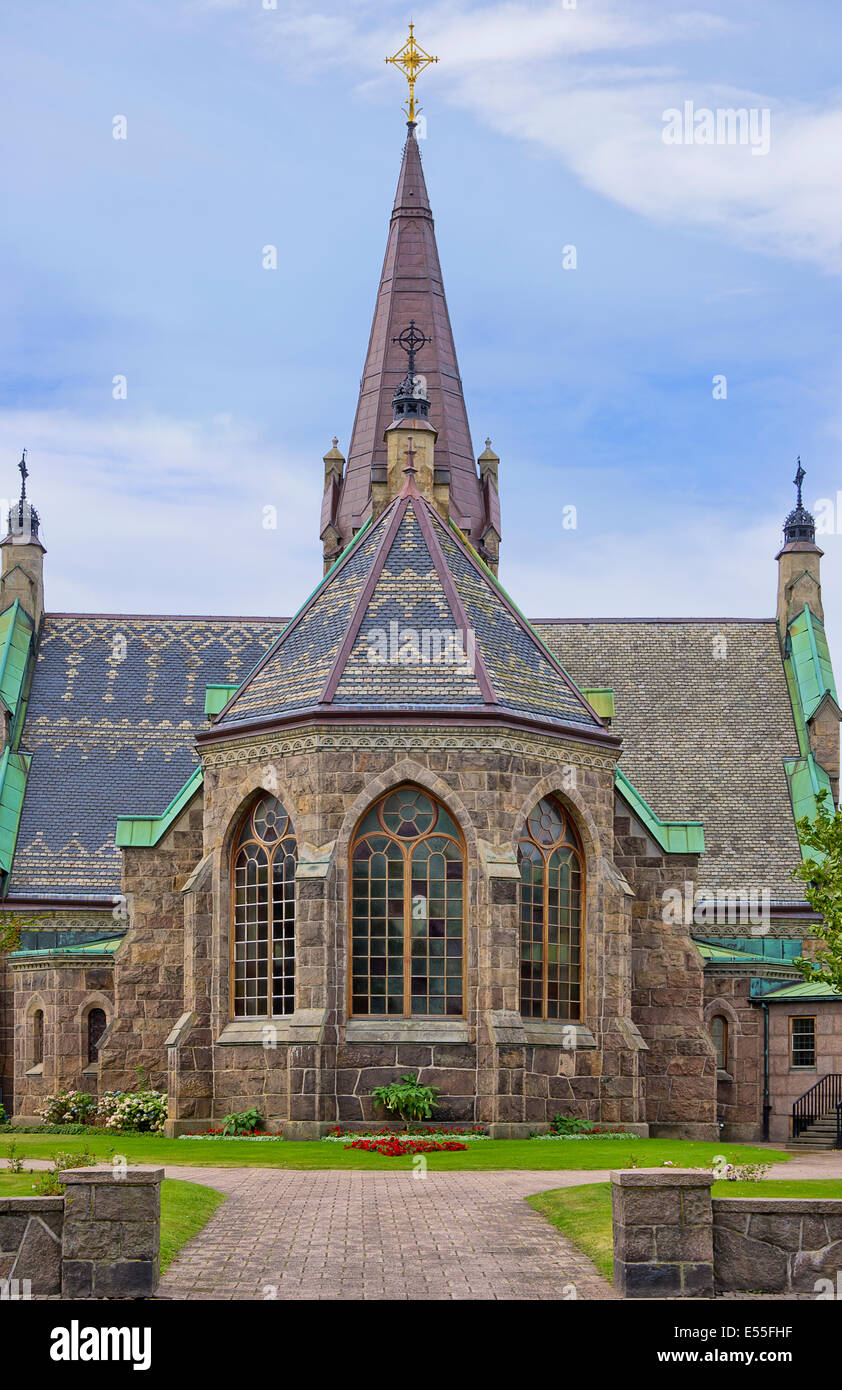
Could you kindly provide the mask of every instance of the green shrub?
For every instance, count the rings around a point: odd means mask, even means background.
[[[550,1123],[549,1132],[553,1134],[563,1135],[570,1134],[592,1134],[598,1129],[594,1124],[588,1121],[571,1117],[565,1117],[557,1112]]]
[[[224,1117],[223,1124],[223,1135],[239,1135],[250,1134],[259,1129],[263,1128],[263,1117],[255,1107],[241,1112],[232,1112]]]
[[[131,1130],[154,1133],[162,1133],[167,1115],[167,1097],[164,1093],[151,1090],[139,1090],[130,1092],[106,1092],[100,1099],[96,1114],[98,1120],[103,1120],[108,1132]]]
[[[404,1121],[408,1130],[410,1122],[431,1118],[433,1109],[438,1108],[439,1088],[420,1084],[417,1076],[410,1073],[402,1076],[399,1080],[371,1091],[371,1098],[391,1112],[397,1112]]]

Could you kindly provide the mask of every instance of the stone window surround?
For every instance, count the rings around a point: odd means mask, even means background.
[[[32,1064],[24,1068],[27,1076],[40,1077],[44,1075],[44,1064],[47,1052],[47,1031],[46,1027],[47,1017],[46,1005],[39,994],[34,994],[27,1003],[25,1012],[24,1053],[25,1059]],[[35,1060],[35,1015],[40,1012],[42,1021],[41,1026],[41,1037],[42,1051],[40,1060]]]
[[[78,1037],[78,1053],[82,1074],[92,1078],[98,1076],[99,1062],[90,1063],[88,1059],[88,1016],[92,1009],[97,1008],[104,1012],[106,1019],[106,1028],[100,1041],[100,1046],[113,1020],[113,1001],[101,991],[90,991],[76,1010],[75,1021]]]

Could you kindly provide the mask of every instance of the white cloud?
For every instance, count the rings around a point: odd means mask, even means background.
[[[246,426],[223,415],[210,422],[84,418],[58,411],[0,413],[0,456],[6,461],[0,483],[0,497],[13,498],[20,482],[14,464],[26,444],[30,471],[28,491],[41,516],[41,534],[48,551],[45,567],[46,606],[52,610],[252,613],[284,616],[307,595],[320,571],[318,536],[320,469],[312,459],[276,455]]]
[[[491,4],[468,10],[449,1],[424,13],[423,45],[444,58],[441,66],[423,75],[424,88],[467,110],[500,133],[532,143],[563,162],[591,189],[653,221],[706,229],[747,249],[813,263],[828,272],[842,273],[842,108],[837,97],[809,105],[764,93],[723,86],[710,76],[718,37],[724,43],[735,26],[717,15],[693,10],[658,15],[639,4],[593,3],[567,10],[562,4]],[[335,12],[287,7],[264,37],[269,54],[300,73],[310,66],[322,73],[325,58],[358,70],[397,48],[397,19],[384,26],[381,11],[365,4]],[[748,146],[665,145],[663,113],[687,101],[699,108],[768,108],[771,114],[771,149],[757,157]],[[362,85],[364,91],[380,90],[392,71]],[[646,48],[646,61],[629,62],[633,50]],[[668,62],[651,63],[656,48]]]

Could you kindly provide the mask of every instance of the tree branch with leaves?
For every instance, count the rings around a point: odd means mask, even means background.
[[[805,883],[804,894],[809,904],[821,916],[821,921],[811,926],[810,931],[823,944],[816,952],[814,961],[799,957],[794,963],[808,981],[832,986],[842,994],[842,811],[826,804],[829,800],[827,790],[817,792],[818,809],[815,819],[802,818],[795,822],[800,842],[806,851],[815,850],[820,857],[807,857],[791,873],[792,880]]]

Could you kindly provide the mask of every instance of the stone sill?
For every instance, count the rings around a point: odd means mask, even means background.
[[[537,1022],[524,1020],[524,1030],[528,1044],[561,1047],[571,1051],[596,1049],[597,1044],[594,1035],[585,1025],[571,1022]],[[571,1033],[574,1046],[571,1046]]]
[[[26,1076],[36,1078],[42,1077],[44,1070],[43,1063],[34,1066],[26,1071]]]
[[[266,1030],[271,1029],[270,1044],[319,1044],[322,1039],[326,1014],[325,1010],[297,1010],[292,1014],[273,1019],[235,1019],[227,1024],[217,1040],[217,1045],[267,1046]]]
[[[733,1075],[726,1070],[719,1067],[716,1074],[718,1082],[722,1082],[733,1083],[734,1079]]]
[[[345,1043],[467,1043],[469,1039],[469,1026],[464,1020],[437,1020],[385,1019],[350,1019],[345,1027]]]

